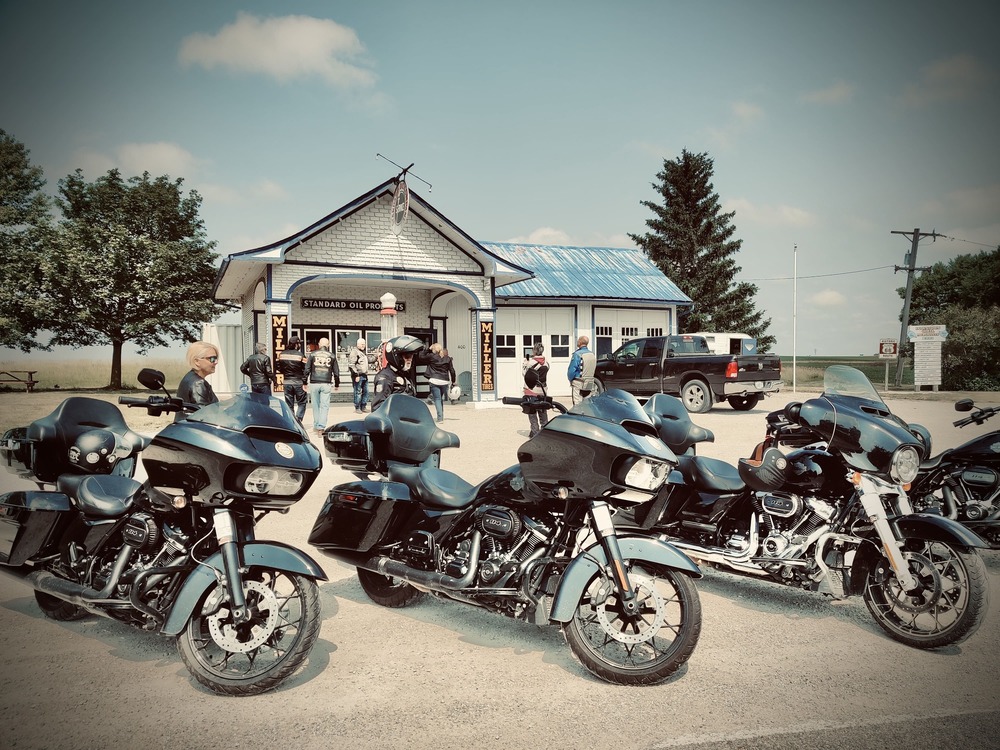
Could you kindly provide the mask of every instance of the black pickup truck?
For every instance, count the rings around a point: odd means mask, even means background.
[[[735,355],[711,353],[705,337],[690,335],[672,335],[629,340],[610,356],[599,358],[595,373],[595,392],[612,388],[619,388],[640,397],[662,392],[679,396],[689,412],[701,413],[709,410],[716,401],[727,400],[734,409],[743,411],[753,409],[764,394],[777,393],[781,386],[781,360],[776,354]]]

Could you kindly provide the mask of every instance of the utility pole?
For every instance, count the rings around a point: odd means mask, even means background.
[[[896,388],[901,387],[903,370],[902,366],[904,347],[906,340],[914,274],[918,270],[927,270],[927,268],[916,268],[918,244],[922,237],[931,237],[936,240],[936,230],[929,233],[921,233],[918,227],[911,232],[892,230],[891,234],[899,234],[911,237],[911,251],[904,256],[904,266],[895,266],[895,272],[903,270],[907,271],[907,278],[901,324],[901,330],[897,350],[897,358],[895,380]]]

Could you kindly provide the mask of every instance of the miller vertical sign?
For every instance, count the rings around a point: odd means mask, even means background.
[[[494,321],[480,321],[480,346],[481,356],[480,379],[480,390],[485,391],[495,391],[494,372]]]
[[[274,357],[272,365],[276,375],[277,383],[274,387],[274,391],[279,391],[283,390],[283,375],[277,371],[276,363],[278,356],[286,347],[288,336],[288,315],[271,315],[271,340]]]

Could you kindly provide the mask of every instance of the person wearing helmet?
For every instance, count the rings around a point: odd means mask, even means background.
[[[415,379],[415,365],[417,356],[423,351],[424,345],[421,340],[409,335],[402,335],[386,342],[384,353],[387,364],[375,375],[371,408],[372,412],[376,411],[388,396],[394,393],[404,393],[412,396],[416,396]]]

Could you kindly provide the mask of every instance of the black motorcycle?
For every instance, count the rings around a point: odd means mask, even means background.
[[[915,509],[939,513],[964,525],[988,541],[993,549],[1000,549],[1000,431],[993,431],[969,441],[958,447],[946,450],[937,456],[923,460],[910,494]],[[1000,407],[976,407],[972,399],[963,399],[955,403],[956,411],[973,413],[953,423],[957,428],[972,424],[981,425],[1000,411]],[[927,453],[932,448],[928,437]]]
[[[652,500],[618,518],[620,528],[638,528],[665,538],[696,560],[712,563],[723,569],[821,593],[839,599],[860,594],[876,623],[894,639],[918,648],[934,648],[962,641],[974,633],[986,616],[989,592],[986,568],[976,549],[988,546],[981,538],[956,522],[938,515],[914,514],[904,487],[916,478],[924,445],[917,426],[909,426],[893,415],[865,376],[853,367],[835,366],[826,369],[824,391],[820,396],[769,414],[766,437],[750,459],[741,459],[736,468],[720,460],[693,455],[695,444],[711,439],[711,433],[691,425],[683,408],[667,395],[651,398],[645,408],[659,417],[663,440],[681,453],[679,470]]]
[[[321,471],[322,458],[283,401],[256,394],[241,395],[203,408],[181,402],[167,394],[119,398],[119,404],[146,408],[150,415],[186,413],[187,417],[164,427],[151,439],[129,429],[120,410],[106,401],[83,397],[68,397],[50,415],[3,434],[0,457],[8,471],[37,484],[38,489],[0,494],[0,568],[33,586],[38,607],[50,618],[66,621],[96,614],[176,638],[181,657],[196,680],[218,694],[251,696],[275,687],[302,665],[318,635],[321,621],[317,582],[327,577],[313,559],[287,544],[256,540],[254,526],[267,512],[283,512],[303,497]],[[143,369],[138,380],[149,389],[163,390],[163,374]],[[143,484],[133,478],[139,454],[148,478]]]
[[[629,685],[654,684],[669,678],[692,655],[701,630],[701,606],[693,580],[701,575],[696,565],[672,546],[644,535],[619,537],[611,520],[614,509],[652,498],[677,461],[657,435],[655,425],[632,395],[612,390],[550,420],[545,428],[517,450],[518,463],[475,486],[439,467],[441,449],[459,446],[459,437],[437,427],[425,403],[405,394],[391,394],[377,411],[359,420],[332,426],[323,438],[333,460],[360,478],[332,488],[308,540],[326,554],[356,567],[363,591],[375,602],[386,607],[404,607],[428,593],[541,625],[560,624],[574,654],[589,671],[607,681]],[[531,400],[530,408],[552,408],[552,401]],[[521,405],[522,399],[507,399],[503,402]]]

